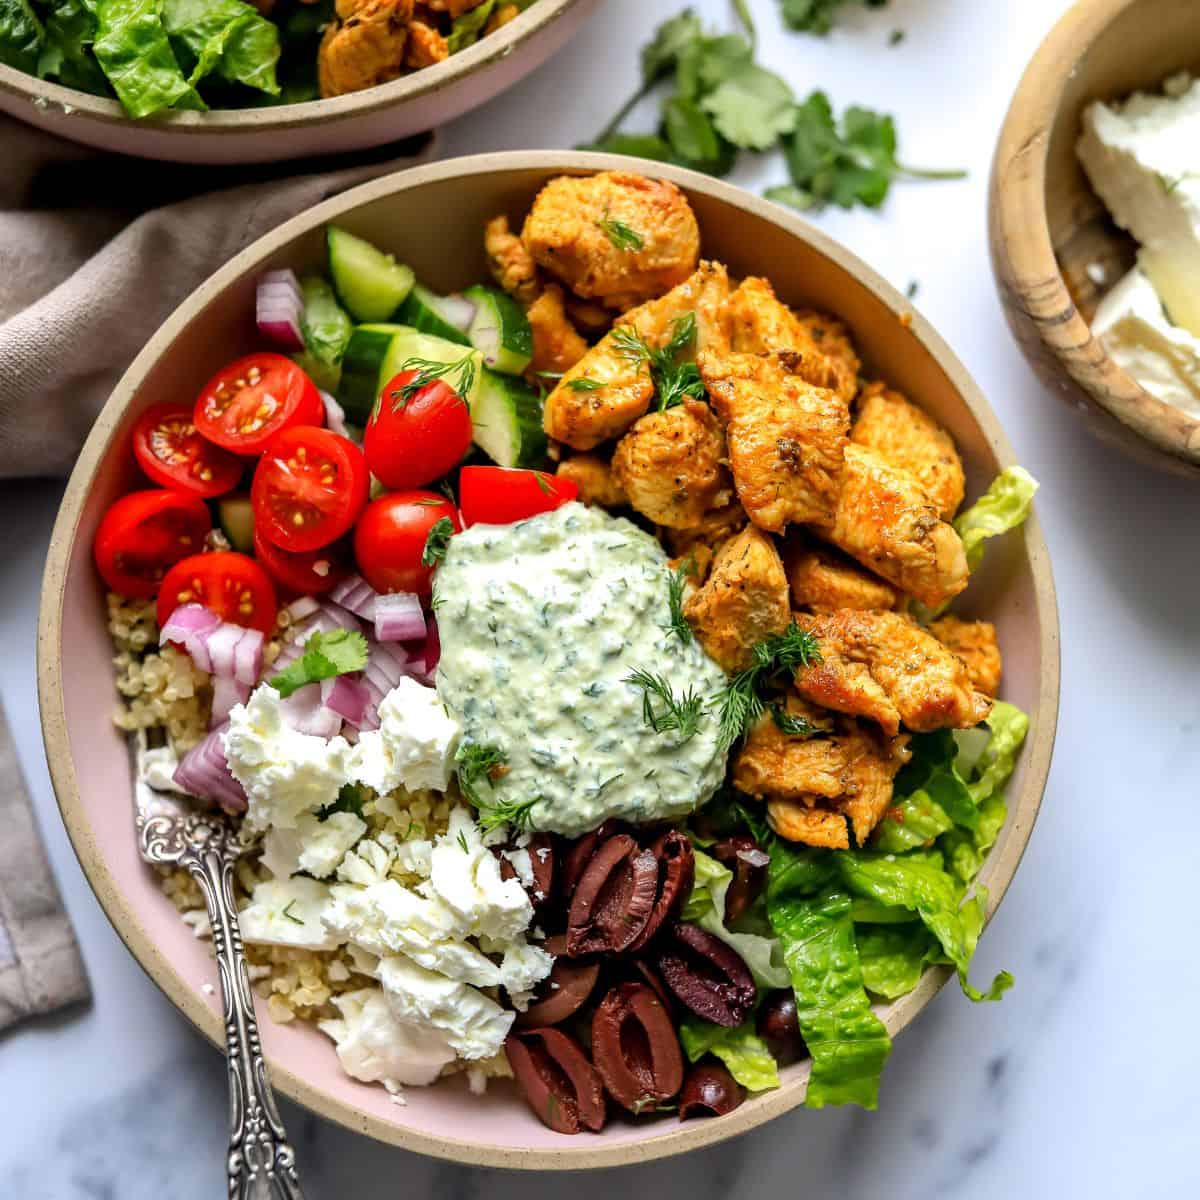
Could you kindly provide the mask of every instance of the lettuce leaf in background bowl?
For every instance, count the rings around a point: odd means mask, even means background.
[[[158,0],[90,0],[98,24],[93,50],[100,66],[127,112],[138,119],[171,108],[205,109],[205,105],[182,72],[159,14]]]
[[[38,61],[43,49],[45,38],[43,27],[27,0],[0,0],[0,62],[30,74],[37,74]]]
[[[226,82],[243,84],[271,95],[278,95],[280,89],[275,75],[280,53],[279,30],[243,0],[162,0],[162,23],[172,43],[181,48],[180,54],[193,63],[189,82],[193,85],[214,73]]]

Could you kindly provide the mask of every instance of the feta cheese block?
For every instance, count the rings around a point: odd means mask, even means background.
[[[310,814],[300,815],[295,829],[269,829],[263,840],[262,862],[278,878],[287,878],[300,872],[322,879],[331,875],[368,828],[366,823],[353,813],[338,811],[322,819]]]
[[[1167,309],[1171,322],[1200,337],[1200,79],[1185,86],[1176,79],[1163,95],[1136,94],[1122,104],[1094,103],[1085,109],[1077,152],[1090,181],[1118,225],[1127,230],[1142,246],[1138,262]]]
[[[1136,267],[1104,297],[1092,324],[1092,330],[1116,363],[1150,393],[1191,416],[1200,417],[1200,339],[1169,321],[1158,295],[1146,274]]]
[[[319,881],[302,876],[265,881],[256,885],[251,895],[251,903],[239,913],[239,923],[243,940],[249,943],[283,946],[316,951],[335,949],[343,939],[326,925],[323,918],[331,903],[330,888]]]
[[[445,791],[449,783],[460,732],[459,724],[449,715],[434,689],[425,687],[405,676],[379,704],[380,729],[361,733],[353,758],[353,770],[356,779],[382,795],[401,787],[411,791],[430,789]]]

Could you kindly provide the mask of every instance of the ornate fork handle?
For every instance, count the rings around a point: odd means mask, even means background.
[[[290,1144],[267,1076],[233,894],[233,869],[236,856],[222,837],[209,845],[188,849],[180,859],[205,894],[223,995],[230,1106],[230,1139],[227,1165],[229,1200],[304,1200],[296,1169],[294,1148]]]

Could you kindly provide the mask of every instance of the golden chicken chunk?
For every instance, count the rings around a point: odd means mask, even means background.
[[[833,391],[848,404],[857,392],[860,361],[843,326],[832,318],[810,311],[798,314],[779,301],[770,282],[762,277],[747,277],[731,295],[725,311],[730,347],[735,353],[762,354],[783,350],[792,350],[800,355],[797,373],[810,384]]]
[[[732,780],[738,790],[758,799],[772,798],[803,799],[809,804],[816,798],[835,799],[845,793],[848,762],[840,740],[829,736],[803,737],[790,735],[783,730],[771,712],[763,714],[749,731],[734,761]],[[793,696],[787,699],[785,712],[790,716],[806,718],[814,723],[823,719],[826,726],[832,714],[824,713],[824,720],[817,708]]]
[[[777,835],[785,840],[820,848],[845,850],[849,848],[849,836],[845,817],[839,813],[806,805],[803,801],[774,798],[767,802],[768,824]]]
[[[589,450],[606,440],[621,436],[648,408],[656,390],[645,351],[661,349],[670,342],[680,320],[694,315],[696,324],[696,346],[699,351],[708,343],[716,316],[728,291],[728,275],[720,264],[704,263],[690,278],[665,295],[621,316],[612,330],[568,370],[545,401],[543,426],[550,437],[579,450]]]
[[[535,261],[581,297],[600,300],[608,307],[621,311],[661,295],[686,279],[696,268],[699,258],[699,227],[687,199],[674,184],[626,172],[603,172],[589,176],[561,176],[550,181],[537,196],[523,228],[522,239]]]
[[[409,27],[409,38],[405,53],[405,66],[412,69],[419,69],[434,65],[449,58],[449,46],[446,38],[439,30],[419,20],[413,20]]]
[[[618,508],[630,503],[609,463],[599,456],[590,454],[575,454],[558,463],[556,474],[575,483],[579,489],[579,499],[582,503],[607,508]]]
[[[791,593],[793,607],[825,612],[841,609],[895,609],[900,598],[893,587],[832,548],[811,541],[805,536],[793,533],[786,542],[782,553]]]
[[[991,709],[991,700],[976,689],[964,662],[908,617],[896,613],[843,610],[823,615],[798,615],[797,622],[818,639],[821,660],[795,671],[795,688],[802,697],[820,706],[875,721],[889,736],[897,734],[902,724],[915,733],[945,728],[970,728],[985,720]]]
[[[588,344],[573,326],[565,311],[562,289],[551,283],[529,306],[526,313],[532,333],[532,355],[528,371],[529,377],[538,383],[545,375],[561,375],[571,369],[588,351]]]
[[[1002,659],[994,624],[984,621],[966,621],[954,616],[946,616],[930,624],[929,631],[964,662],[972,682],[977,690],[992,698],[998,694],[1002,673]]]
[[[895,467],[868,448],[852,442],[845,447],[840,486],[831,521],[819,523],[821,535],[887,581],[933,609],[941,606],[966,588],[970,575],[961,539],[952,526],[942,520],[914,477],[903,469]]]
[[[318,51],[318,82],[322,97],[332,97],[364,89],[397,78],[403,72],[414,5],[413,0],[337,0],[334,20],[327,26]]]
[[[532,305],[537,299],[541,290],[537,267],[520,238],[511,231],[507,215],[498,215],[487,222],[484,235],[484,246],[490,271],[498,286],[523,305]]]
[[[848,406],[831,391],[813,386],[795,372],[799,356],[791,350],[764,355],[703,353],[699,360],[700,371],[714,408],[725,423],[730,465],[740,502],[756,526],[779,533],[790,523],[832,520],[837,502],[849,424]]]
[[[913,475],[943,520],[951,520],[963,501],[965,483],[962,463],[952,438],[932,417],[911,403],[900,393],[877,381],[864,387],[851,431],[851,440],[876,451],[882,458]]]
[[[725,444],[721,426],[705,402],[689,398],[666,411],[650,413],[639,419],[617,445],[612,462],[613,473],[633,508],[659,525],[679,529],[700,527],[707,511],[728,504],[733,497],[732,484],[724,464]]]
[[[785,631],[790,619],[787,583],[780,557],[771,538],[752,525],[725,543],[715,558],[707,581],[684,602],[684,615],[706,652],[730,674],[750,666],[754,646],[768,637]]]
[[[722,507],[709,510],[697,526],[685,530],[665,529],[665,541],[672,554],[682,559],[701,551],[706,551],[709,560],[735,534],[747,524],[748,519],[744,510],[736,500]]]

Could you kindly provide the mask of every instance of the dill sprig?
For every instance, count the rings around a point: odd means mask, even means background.
[[[472,742],[465,742],[459,746],[455,759],[459,787],[463,795],[476,811],[478,824],[483,832],[488,833],[503,824],[521,830],[529,828],[533,807],[542,800],[541,795],[526,801],[486,799],[480,787],[485,784],[490,791],[494,779],[507,762],[507,754],[495,745]]]
[[[668,681],[662,675],[655,675],[643,669],[637,669],[623,681],[643,689],[643,722],[657,733],[678,731],[681,742],[687,742],[698,732],[704,705],[703,699],[690,688],[677,700]],[[659,701],[662,707],[656,711],[654,701]]]
[[[786,735],[790,737],[810,737],[821,731],[804,716],[796,716],[788,712],[780,705],[774,703],[771,707],[772,717],[777,728]]]
[[[471,351],[460,359],[445,363],[440,363],[418,357],[410,357],[401,364],[401,372],[416,371],[416,375],[401,387],[389,393],[394,412],[403,410],[421,390],[436,380],[455,381],[452,386],[463,403],[474,386],[477,372],[475,353]]]
[[[598,226],[605,234],[612,245],[618,250],[624,252],[629,252],[644,249],[645,241],[641,234],[619,219],[613,218],[606,212],[605,216],[596,222]]]
[[[592,392],[602,389],[604,385],[600,381],[585,377],[578,377],[567,382],[567,387],[571,390],[579,392]]]
[[[683,601],[686,585],[693,566],[693,560],[688,559],[671,571],[668,581],[668,600],[670,621],[666,627],[668,631],[675,634],[683,645],[690,644],[693,637],[692,630],[683,613]]]
[[[666,344],[660,348],[651,347],[632,326],[620,326],[613,330],[612,337],[620,356],[630,362],[648,364],[658,398],[657,411],[664,411],[681,403],[686,396],[702,400],[706,392],[698,368],[693,361],[679,361],[679,356],[693,347],[697,334],[696,315],[689,313],[673,321],[671,335]]]

